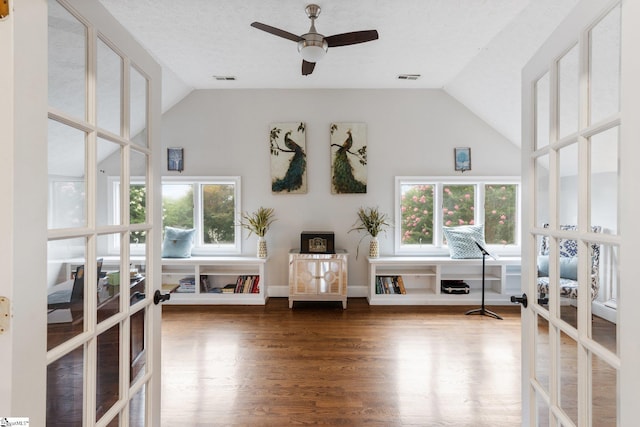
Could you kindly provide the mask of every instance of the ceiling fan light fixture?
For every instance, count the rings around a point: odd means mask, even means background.
[[[319,34],[310,34],[312,33],[303,35],[304,40],[298,41],[298,50],[305,61],[314,63],[322,59],[327,52],[328,48],[328,43],[325,41],[323,36]]]
[[[289,32],[257,21],[250,23],[252,27],[271,34],[297,43],[297,48],[303,59],[301,71],[303,75],[308,75],[313,72],[316,63],[324,57],[329,47],[333,47],[347,46],[371,41],[379,39],[377,30],[355,31],[332,35],[325,38],[322,34],[318,33],[315,27],[315,21],[318,17],[321,9],[317,4],[309,4],[305,10],[311,22],[309,30],[307,33],[300,36]]]

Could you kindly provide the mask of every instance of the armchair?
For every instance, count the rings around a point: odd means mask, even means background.
[[[577,298],[578,292],[577,267],[577,241],[568,239],[561,239],[559,243],[560,265],[560,276],[558,285],[560,289],[560,296],[568,298]],[[538,276],[537,281],[540,298],[548,297],[549,289],[548,256],[549,256],[549,238],[546,236],[542,239],[540,251],[538,258]],[[591,301],[595,300],[599,291],[599,273],[600,245],[594,243],[590,245],[591,261]],[[561,225],[560,230],[576,230],[576,225]],[[593,226],[592,231],[596,233],[601,232],[601,226]],[[548,229],[548,223],[543,226]]]

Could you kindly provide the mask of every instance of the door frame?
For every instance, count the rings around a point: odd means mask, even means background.
[[[640,315],[636,302],[640,300],[640,288],[637,284],[639,272],[634,267],[638,261],[638,245],[640,241],[640,228],[637,221],[637,213],[640,209],[640,195],[638,191],[638,182],[640,182],[640,169],[637,165],[637,161],[640,157],[640,114],[640,59],[637,42],[640,38],[640,1],[622,0],[621,56],[621,115],[623,123],[621,130],[620,161],[621,173],[621,194],[630,196],[621,198],[620,217],[622,234],[620,258],[621,272],[621,292],[624,297],[617,303],[620,310],[619,319],[620,323],[619,332],[621,368],[619,375],[620,425],[633,425],[640,417],[640,411],[637,400],[637,387],[640,382],[640,342],[637,338]]]
[[[2,264],[3,282],[0,286],[0,294],[10,300],[10,314],[7,330],[0,335],[0,345],[3,350],[0,359],[0,416],[17,417],[29,417],[34,425],[45,425],[45,387],[33,387],[33,383],[44,385],[46,377],[45,349],[46,345],[46,250],[47,164],[46,152],[47,122],[47,12],[45,0],[29,0],[14,2],[10,0],[10,15],[0,22],[0,53],[3,63],[0,72],[2,94],[10,94],[0,98],[0,133],[5,161],[0,174],[5,202],[0,223],[3,239]],[[43,284],[42,293],[34,292],[37,284]]]

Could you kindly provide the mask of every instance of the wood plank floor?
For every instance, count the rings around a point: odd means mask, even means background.
[[[163,311],[163,385],[162,414],[163,426],[285,426],[306,424],[359,426],[515,426],[520,424],[520,308],[516,306],[492,307],[504,320],[481,316],[464,316],[467,307],[372,307],[363,299],[350,299],[346,311],[337,303],[297,303],[291,311],[285,298],[271,298],[265,307],[206,306],[202,307],[164,306]]]

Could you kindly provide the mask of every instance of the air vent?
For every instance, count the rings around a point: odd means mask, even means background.
[[[234,76],[213,76],[215,80],[222,81],[235,81],[236,79],[236,77]]]
[[[403,80],[416,80],[420,78],[422,76],[419,74],[400,74],[402,75],[398,75],[398,79]]]

